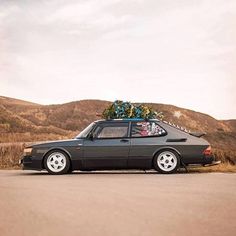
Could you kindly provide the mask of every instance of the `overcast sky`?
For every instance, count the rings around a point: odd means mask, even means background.
[[[45,104],[61,103],[83,99],[126,100],[134,102],[150,102],[171,104],[210,114],[219,119],[225,119],[236,118],[236,0],[230,0],[89,0],[14,0],[0,0],[0,95],[8,96]]]

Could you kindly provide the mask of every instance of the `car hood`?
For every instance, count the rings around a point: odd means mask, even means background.
[[[67,146],[71,146],[78,145],[80,143],[82,144],[83,143],[83,139],[66,139],[68,140],[63,140],[49,141],[37,143],[29,146],[28,147],[36,148],[37,147],[56,147]]]

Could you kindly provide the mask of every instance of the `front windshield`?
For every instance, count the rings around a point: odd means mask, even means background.
[[[92,123],[88,126],[81,132],[76,136],[76,139],[82,138],[86,138],[89,133],[93,128],[95,124],[94,122]]]

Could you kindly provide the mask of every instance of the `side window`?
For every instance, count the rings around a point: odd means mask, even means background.
[[[134,122],[133,124],[132,122],[131,135],[133,137],[143,137],[158,136],[162,136],[166,134],[166,131],[155,122]]]
[[[120,138],[127,137],[128,135],[128,123],[121,123],[123,124],[119,124],[103,125],[97,127],[94,133],[94,136],[97,138]]]

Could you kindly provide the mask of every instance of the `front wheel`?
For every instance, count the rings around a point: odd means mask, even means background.
[[[154,168],[159,172],[164,174],[168,174],[175,173],[178,169],[180,164],[180,160],[179,156],[176,152],[167,150],[166,150],[157,154],[154,159]]]
[[[68,172],[70,168],[70,161],[68,155],[61,151],[50,151],[46,156],[44,160],[44,165],[47,171],[51,174],[55,174],[59,175],[60,174],[64,174]]]

